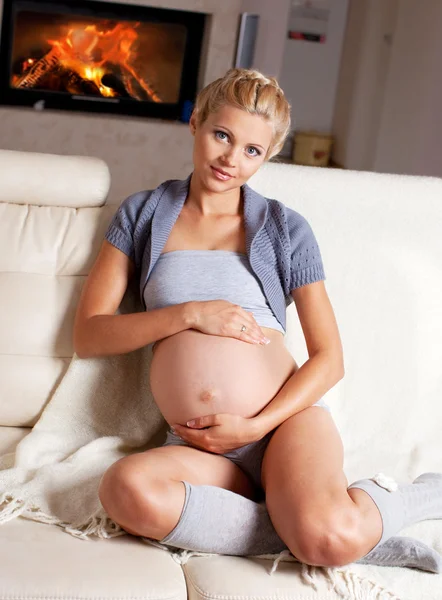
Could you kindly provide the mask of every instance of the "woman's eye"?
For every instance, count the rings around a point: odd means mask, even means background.
[[[257,148],[253,147],[248,147],[247,152],[250,156],[259,156],[260,154],[260,153]]]
[[[219,139],[223,141],[227,139],[228,137],[226,133],[222,131],[216,131],[215,134],[215,136]]]

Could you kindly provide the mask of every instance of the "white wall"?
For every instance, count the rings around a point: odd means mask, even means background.
[[[422,0],[418,3],[413,0],[401,0],[391,58],[389,76],[385,91],[385,97],[373,169],[380,172],[404,173],[442,177],[442,71],[441,67],[442,47],[442,2],[438,0]]]
[[[346,35],[344,45],[335,111],[333,129],[336,139],[333,157],[336,162],[350,169],[361,170],[373,170],[384,103],[386,82],[389,76],[390,57],[396,25],[399,4],[399,0],[360,0],[350,4]]]
[[[343,55],[333,129],[337,140],[333,155],[334,161],[350,169],[409,174],[442,176],[442,119],[440,115],[442,103],[442,80],[440,64],[442,53],[442,2],[438,0],[422,0],[418,3],[413,0],[360,0],[351,3]]]
[[[49,111],[37,112],[30,108],[0,107],[0,148],[64,154],[91,155],[103,158],[111,168],[112,184],[109,201],[118,203],[129,194],[139,190],[154,187],[166,179],[187,177],[192,168],[192,138],[186,125],[181,123],[121,116],[111,116],[62,111]],[[211,14],[212,19],[206,67],[203,79],[203,85],[223,75],[233,62],[241,0],[150,0],[131,0],[132,4],[200,11]],[[0,0],[0,13],[4,1]]]
[[[325,133],[331,133],[341,56],[345,30],[348,6],[348,0],[332,0],[327,30],[327,38],[325,43],[319,43],[297,40],[291,40],[287,38],[287,26],[285,33],[284,54],[280,82],[292,106],[292,114],[293,124],[296,130],[307,130],[312,129]]]

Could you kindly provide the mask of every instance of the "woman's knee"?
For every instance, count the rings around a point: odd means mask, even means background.
[[[98,492],[99,498],[104,509],[112,519],[124,527],[133,524],[141,524],[145,527],[147,523],[151,523],[154,528],[158,519],[161,506],[161,498],[166,492],[162,489],[168,483],[149,476],[144,469],[140,469],[137,461],[131,460],[131,457],[126,457],[113,464],[104,474],[101,479]]]
[[[299,519],[286,542],[286,543],[293,554],[303,563],[315,566],[332,567],[342,566],[355,561],[363,555],[363,541],[358,535],[356,519],[350,515],[330,514],[304,516],[300,525]]]

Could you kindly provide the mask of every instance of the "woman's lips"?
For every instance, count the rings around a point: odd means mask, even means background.
[[[214,176],[223,181],[225,181],[230,180],[233,176],[230,175],[212,166],[211,166]]]

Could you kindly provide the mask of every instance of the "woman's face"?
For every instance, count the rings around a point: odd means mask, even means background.
[[[210,114],[205,122],[197,126],[194,115],[190,121],[190,128],[195,138],[193,156],[195,172],[203,185],[210,191],[224,193],[239,187],[245,183],[258,169],[264,161],[273,137],[273,129],[271,124],[261,116],[249,114],[245,111],[230,105],[224,105],[215,113]]]

